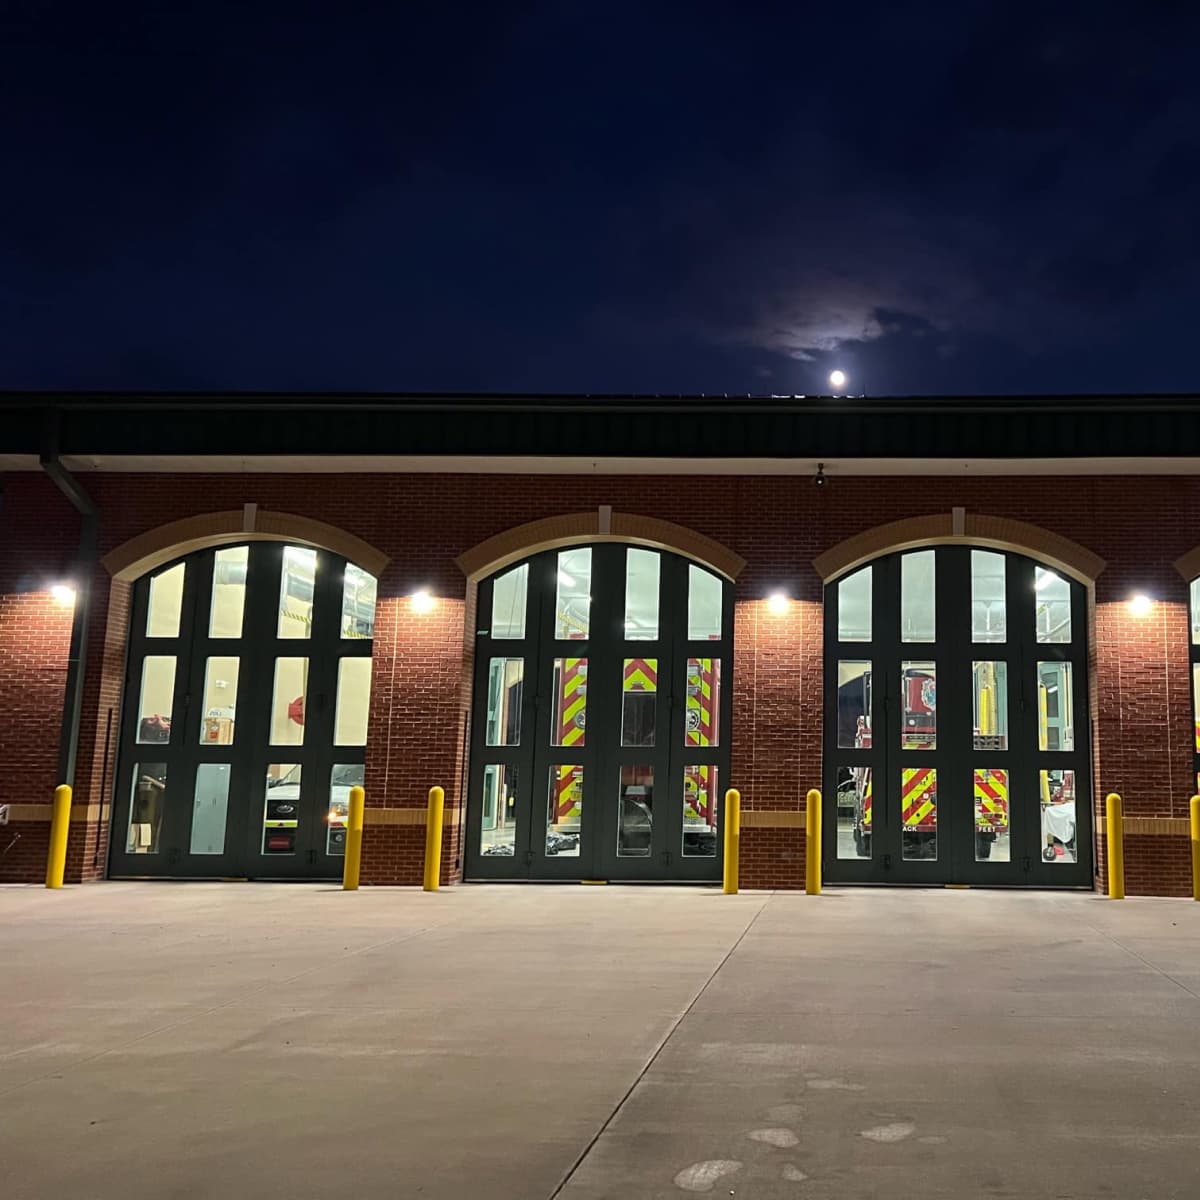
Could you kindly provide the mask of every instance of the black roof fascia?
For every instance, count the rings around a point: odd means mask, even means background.
[[[403,455],[409,456],[836,459],[841,458],[965,458],[1188,457],[1200,455],[1200,396],[775,397],[549,396],[263,393],[0,393],[0,454],[40,454],[51,444],[59,455],[256,456]]]

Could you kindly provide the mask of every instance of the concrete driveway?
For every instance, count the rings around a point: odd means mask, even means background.
[[[0,887],[0,1192],[9,1200],[321,1196],[465,1198],[736,1197],[1193,1197],[1200,1192],[1200,904],[1169,900],[1109,902],[1091,895],[939,890],[838,890],[817,898],[676,888],[464,887],[435,894],[368,888],[354,895],[315,885],[109,884],[61,891]]]

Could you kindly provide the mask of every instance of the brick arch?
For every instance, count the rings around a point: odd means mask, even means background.
[[[471,582],[476,582],[511,564],[544,550],[576,544],[603,542],[633,543],[673,552],[694,560],[733,581],[745,566],[745,560],[717,541],[686,527],[656,518],[602,510],[560,515],[530,522],[494,535],[459,556],[456,563]]]
[[[162,525],[135,536],[108,552],[101,561],[116,581],[131,582],[167,563],[201,549],[257,541],[287,542],[309,546],[339,554],[377,577],[389,561],[389,556],[356,536],[335,526],[306,517],[282,512],[256,510],[249,508],[196,515]]]
[[[1105,568],[1105,560],[1080,544],[1034,524],[1008,518],[960,512],[909,518],[878,526],[855,535],[832,547],[813,560],[813,565],[824,582],[828,583],[880,555],[906,549],[946,544],[960,544],[1014,551],[1042,561],[1089,587]]]

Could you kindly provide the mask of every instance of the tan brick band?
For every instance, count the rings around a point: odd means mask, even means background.
[[[366,825],[394,826],[403,825],[425,826],[428,811],[424,808],[375,808],[367,807],[364,813],[364,821]],[[447,805],[444,811],[444,826],[448,827],[458,825],[460,816],[458,807]]]
[[[1190,833],[1189,818],[1149,817],[1127,816],[1124,821],[1125,834],[1135,836],[1186,836]],[[741,816],[742,828],[782,828],[805,829],[806,812],[790,810],[743,810]],[[425,826],[426,808],[367,808],[364,813],[364,824],[379,826]],[[9,807],[11,821],[48,822],[52,819],[52,805],[48,803],[12,803]],[[109,805],[92,804],[72,806],[71,823],[92,823],[108,821]],[[460,817],[459,808],[446,807],[444,818],[445,826],[458,825]]]
[[[909,518],[880,525],[852,536],[814,558],[813,565],[823,580],[829,582],[880,555],[918,547],[945,544],[985,546],[1023,553],[1052,565],[1084,584],[1092,583],[1105,568],[1105,560],[1082,545],[1031,523],[981,514],[965,514],[961,533],[956,533],[953,513],[946,513]]]
[[[1147,817],[1125,817],[1124,822],[1124,833],[1131,836],[1187,836],[1190,832],[1189,820],[1185,818]],[[806,825],[806,813],[802,811],[743,810],[741,816],[742,828],[785,828],[804,829]]]
[[[50,822],[52,818],[52,803],[13,803],[8,805],[10,821]],[[73,804],[71,810],[71,823],[92,823],[109,819],[109,806],[96,803],[89,804]]]
[[[1190,832],[1189,818],[1145,817],[1126,817],[1123,821],[1125,835],[1150,836],[1188,836]]]
[[[806,825],[806,813],[802,811],[782,810],[743,810],[741,814],[741,824],[743,828],[779,828],[804,829]]]
[[[366,808],[364,814],[364,824],[369,825],[426,825],[426,808]],[[17,803],[9,805],[10,821],[49,822],[52,818],[52,803]],[[71,816],[72,823],[92,823],[109,820],[109,806],[93,803],[72,805]],[[449,826],[458,825],[459,813],[457,807],[448,807],[444,814],[444,825]]]
[[[710,567],[733,581],[745,566],[745,559],[712,538],[672,522],[633,514],[613,512],[607,517],[607,528],[601,529],[603,518],[600,510],[559,515],[527,523],[499,533],[464,552],[455,562],[469,579],[476,582],[508,566],[541,551],[584,542],[632,542],[677,553]]]

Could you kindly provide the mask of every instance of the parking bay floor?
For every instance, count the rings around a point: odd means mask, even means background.
[[[1200,1187],[1200,904],[1163,899],[1112,903],[1091,895],[981,891],[835,889],[820,897],[678,888],[466,887],[436,893],[291,885],[107,884],[61,891],[0,887],[0,1147],[5,1197],[322,1196],[352,1188],[357,1196],[544,1198],[729,1196],[1190,1196]]]

